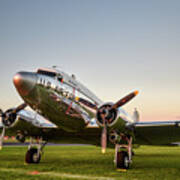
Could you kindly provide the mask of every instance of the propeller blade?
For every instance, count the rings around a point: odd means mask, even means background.
[[[101,141],[102,153],[104,154],[106,152],[107,140],[107,129],[108,128],[104,127],[102,132]]]
[[[23,104],[20,105],[13,110],[13,113],[17,113],[23,109],[27,106],[24,102]]]
[[[2,116],[3,112],[1,108],[0,111],[0,116]]]
[[[133,98],[140,92],[137,91],[135,91],[133,92],[121,99],[112,106],[111,109],[116,109],[120,107],[121,106],[122,106],[128,102]]]
[[[102,153],[104,154],[106,152],[107,142],[107,130],[106,121],[103,113],[101,116],[103,120],[103,125],[104,125],[101,136],[101,143]]]
[[[5,128],[4,126],[0,137],[0,151],[2,149],[3,143],[5,132]]]

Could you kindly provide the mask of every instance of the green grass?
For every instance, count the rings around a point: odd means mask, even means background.
[[[100,179],[104,180],[109,179],[120,179],[124,180],[131,179],[149,180],[156,179],[169,179],[171,180],[180,179],[180,147],[164,147],[142,146],[135,150],[135,155],[133,159],[133,163],[130,169],[125,172],[121,172],[117,171],[113,165],[114,151],[113,149],[108,149],[105,155],[101,154],[100,148],[92,146],[84,146],[80,147],[76,146],[66,146],[52,147],[50,146],[45,148],[45,152],[43,156],[40,164],[30,165],[26,165],[24,162],[24,158],[27,148],[28,147],[4,147],[0,152],[0,179],[6,180],[17,179],[47,179],[51,180],[56,179]],[[30,175],[33,171],[37,171],[40,173],[37,175]]]

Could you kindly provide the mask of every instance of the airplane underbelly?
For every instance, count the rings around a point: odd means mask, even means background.
[[[74,131],[79,131],[83,129],[84,129],[88,122],[88,114],[87,114],[76,104],[72,101],[71,101],[66,98],[59,96],[58,101],[55,97],[55,93],[57,93],[51,89],[48,89],[43,87],[39,85],[37,85],[32,92],[28,95],[29,96],[24,98],[25,102],[29,104],[32,108],[33,109],[37,111],[42,115],[48,119],[59,127],[67,131],[73,132]]]

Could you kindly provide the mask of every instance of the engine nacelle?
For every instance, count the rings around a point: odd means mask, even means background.
[[[17,120],[17,114],[12,111],[15,109],[10,109],[6,111],[2,116],[2,122],[5,127],[8,128],[12,127],[16,124]]]
[[[120,135],[119,135],[114,131],[109,134],[109,139],[111,143],[115,144],[119,143],[121,139]]]
[[[103,119],[104,117],[105,118],[105,122],[108,128],[113,129],[115,129],[119,131],[119,132],[123,132],[124,131],[126,127],[126,123],[128,122],[125,118],[123,114],[120,110],[116,109],[112,109],[111,106],[112,108],[112,103],[106,103],[102,105],[98,110],[96,116],[96,121],[97,123],[100,127],[104,127]],[[102,116],[103,114],[103,117]]]
[[[104,116],[105,120],[108,127],[110,127],[114,124],[117,119],[118,113],[118,111],[114,109],[113,110],[111,109],[112,105],[112,103],[106,103],[104,104],[99,108],[97,112],[96,117],[97,124],[101,127],[103,127],[103,122],[102,113]]]

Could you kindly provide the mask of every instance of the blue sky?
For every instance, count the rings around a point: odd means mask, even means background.
[[[77,78],[98,95],[103,101],[116,101],[120,98],[133,90],[138,89],[140,92],[136,99],[123,107],[131,113],[136,106],[141,113],[141,120],[157,120],[180,119],[180,30],[180,1],[154,0],[150,1],[142,0],[131,1],[115,0],[56,0],[33,0],[29,1],[19,0],[0,0],[0,77],[1,89],[0,104],[3,109],[18,105],[21,101],[12,83],[12,77],[17,71],[24,70],[34,70],[40,67],[48,67],[53,65],[57,65],[62,69],[67,72],[76,74]]]

